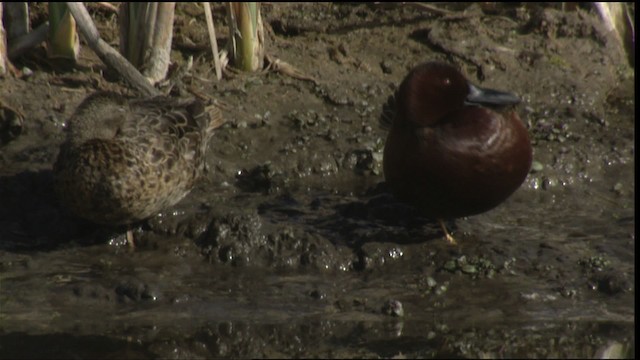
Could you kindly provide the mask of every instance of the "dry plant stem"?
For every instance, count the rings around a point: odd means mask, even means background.
[[[140,46],[139,53],[138,64],[134,64],[139,68],[144,65],[147,52],[153,45],[153,39],[154,29],[156,28],[156,24],[158,9],[158,2],[146,2],[137,4],[142,4],[147,8],[144,12],[144,20],[140,21],[139,17],[132,20],[138,25],[137,36],[143,38],[143,42],[135,42],[133,46]]]
[[[47,54],[49,58],[55,58],[64,59],[76,63],[80,50],[80,46],[79,37],[76,28],[76,23],[64,3],[59,3],[49,2],[49,19],[50,23],[47,47]]]
[[[156,22],[158,17],[159,5],[161,3],[155,2],[147,2],[145,3],[148,8],[146,12],[146,17],[145,22],[149,25],[146,25],[150,31],[146,32],[148,33],[147,37],[149,42],[151,43],[153,38],[153,31],[156,26]]]
[[[450,15],[454,13],[454,12],[445,9],[441,9],[436,6],[429,4],[418,2],[412,2],[411,5],[417,8],[431,13],[437,15]]]
[[[617,3],[595,2],[594,4],[604,23],[606,29],[613,33],[621,47],[625,52],[630,63],[633,67],[635,64],[635,38],[634,23],[629,14],[627,5],[623,3]]]
[[[234,66],[243,71],[256,71],[262,68],[264,60],[264,32],[260,12],[259,3],[251,2],[246,3],[229,3],[231,45],[230,52]]]
[[[136,68],[141,68],[144,62],[145,52],[149,49],[152,42],[153,29],[155,26],[155,22],[158,4],[150,2],[140,2],[136,3],[124,2],[120,5],[119,21],[120,39],[120,53],[124,55]]]
[[[260,7],[261,2],[256,4],[257,9],[256,12],[255,35],[256,37],[254,45],[254,55],[258,64],[256,69],[262,69],[264,65],[265,49],[265,44],[264,27],[261,14]]]
[[[49,22],[45,22],[39,26],[39,27],[25,35],[19,37],[12,40],[8,50],[8,55],[10,59],[15,59],[27,52],[41,43],[46,40],[49,30]]]
[[[244,3],[230,3],[230,10],[234,20],[233,28],[236,30],[232,32],[234,46],[231,52],[234,66],[244,71],[253,71],[252,64],[252,45],[253,41],[251,21],[248,6]]]
[[[316,85],[320,84],[315,78],[306,75],[301,71],[293,66],[287,63],[268,54],[265,54],[265,58],[268,63],[267,70],[272,70],[283,74],[299,80],[311,81]]]
[[[175,9],[175,2],[162,2],[157,5],[157,10],[153,28],[150,29],[152,34],[150,53],[145,62],[148,65],[143,74],[154,84],[165,78],[169,67]]]
[[[117,19],[118,23],[119,39],[119,50],[122,55],[128,58],[128,46],[129,42],[128,37],[130,19],[129,8],[128,3],[120,3]]]
[[[0,3],[0,75],[5,74],[9,61],[7,53],[7,45],[5,32],[2,21],[2,13],[3,7]]]
[[[2,5],[4,7],[6,22],[7,39],[9,43],[15,38],[23,36],[29,32],[29,15],[27,2],[3,2]]]
[[[145,96],[155,96],[160,95],[160,92],[152,86],[144,76],[114,49],[101,39],[99,34],[88,12],[82,3],[72,2],[68,2],[67,4],[73,16],[76,20],[80,32],[90,47],[100,58],[103,62],[112,68],[128,82]]]
[[[209,36],[212,52],[216,74],[216,77],[219,81],[222,77],[222,72],[217,42],[213,21],[211,7],[209,2],[204,2],[203,4],[208,30]]]

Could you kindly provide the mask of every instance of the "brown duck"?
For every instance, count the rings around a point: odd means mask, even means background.
[[[207,108],[198,100],[177,99],[161,96],[143,100],[132,100],[113,93],[100,92],[91,95],[82,102],[69,120],[67,138],[63,144],[53,169],[55,190],[62,204],[78,216],[98,224],[113,225],[126,225],[145,219],[178,202],[187,195],[204,169],[207,145],[215,129],[223,123],[219,109],[214,107]],[[130,231],[127,238],[132,241]]]
[[[526,127],[512,108],[520,99],[511,93],[481,88],[468,82],[462,73],[451,65],[435,62],[429,62],[416,67],[406,76],[395,95],[386,105],[386,111],[381,119],[383,124],[391,124],[384,151],[383,167],[386,181],[397,198],[418,207],[425,216],[438,219],[447,239],[451,243],[456,242],[444,227],[443,220],[478,214],[494,208],[505,200],[521,186],[529,171],[532,160],[532,149]]]

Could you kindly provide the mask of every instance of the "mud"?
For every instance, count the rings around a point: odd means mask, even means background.
[[[314,81],[297,80],[274,72],[237,75],[216,82],[201,9],[192,4],[180,4],[172,58],[181,65],[192,55],[194,68],[182,81],[188,89],[215,98],[229,122],[217,132],[208,152],[208,173],[184,201],[135,226],[136,249],[126,247],[122,229],[99,227],[72,217],[58,205],[51,188],[51,168],[63,137],[66,119],[85,96],[96,90],[131,91],[114,79],[85,45],[77,69],[62,71],[46,61],[42,48],[16,64],[33,70],[18,78],[0,78],[0,100],[24,116],[24,121],[1,126],[0,165],[0,351],[2,358],[399,357],[634,357],[635,235],[634,195],[635,75],[591,8],[564,12],[549,5],[451,6],[452,15],[434,14],[409,5],[272,4],[263,6],[268,53],[295,66]],[[534,167],[523,185],[508,201],[488,213],[449,222],[460,246],[447,245],[437,224],[395,200],[385,190],[381,167],[385,133],[377,124],[382,105],[411,67],[430,59],[455,63],[477,84],[516,92],[524,99],[518,110],[534,142]],[[93,13],[104,38],[116,45],[116,16],[101,12]],[[227,38],[222,11],[216,7],[216,24],[221,43]]]

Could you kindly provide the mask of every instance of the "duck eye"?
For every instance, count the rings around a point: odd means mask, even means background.
[[[451,80],[449,78],[445,78],[443,81],[443,85],[445,86],[449,86],[451,84]]]

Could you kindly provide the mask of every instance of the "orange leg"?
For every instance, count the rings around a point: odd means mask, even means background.
[[[443,219],[438,219],[438,221],[444,234],[445,234],[445,238],[450,245],[457,245],[457,241],[455,239],[448,231],[445,224]]]

